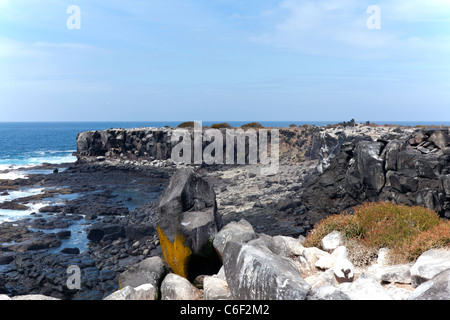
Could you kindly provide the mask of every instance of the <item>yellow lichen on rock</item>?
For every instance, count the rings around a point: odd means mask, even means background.
[[[164,259],[169,265],[174,273],[186,278],[188,277],[188,268],[190,259],[192,252],[190,248],[185,245],[185,240],[184,236],[180,234],[176,234],[175,238],[173,243],[169,240],[158,225],[157,229],[161,247]]]

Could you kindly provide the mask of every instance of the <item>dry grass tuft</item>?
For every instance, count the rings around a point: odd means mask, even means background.
[[[379,202],[377,203],[366,203],[355,208],[353,215],[344,214],[331,216],[321,221],[305,239],[304,245],[320,247],[320,242],[323,237],[334,230],[341,231],[347,240],[357,241],[362,247],[369,255],[368,260],[372,259],[372,251],[385,247],[390,249],[390,258],[393,263],[402,263],[416,260],[422,253],[432,248],[450,247],[450,223],[440,218],[436,212],[421,206],[413,206],[399,205],[388,202]]]

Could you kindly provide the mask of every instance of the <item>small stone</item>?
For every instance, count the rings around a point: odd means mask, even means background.
[[[340,289],[330,285],[326,286],[323,286],[313,289],[309,295],[307,296],[307,300],[350,300],[350,297],[346,294],[340,290]]]
[[[204,294],[204,300],[227,300],[232,298],[230,290],[228,286],[227,282],[217,277],[208,276],[204,278],[203,286]]]
[[[354,277],[354,267],[353,265],[349,260],[345,259],[337,259],[335,263],[334,264],[333,269],[335,276],[336,280],[340,283],[348,282],[352,282]]]
[[[64,248],[59,252],[67,254],[71,254],[76,255],[80,253],[80,249],[78,248]]]
[[[324,237],[321,242],[322,248],[326,251],[332,251],[338,247],[342,245],[342,237],[341,232],[334,230],[334,231]]]
[[[389,253],[389,249],[387,248],[381,248],[378,253],[377,264],[381,266],[385,266],[389,265],[389,259],[388,255]]]
[[[396,283],[411,284],[411,275],[410,271],[412,264],[402,264],[400,265],[386,266],[379,269],[377,273],[380,277],[380,280],[384,282]]]
[[[201,292],[196,288],[185,278],[170,272],[164,279],[161,285],[161,300],[197,300],[201,297]]]

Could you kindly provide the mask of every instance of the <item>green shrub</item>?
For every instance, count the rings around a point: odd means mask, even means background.
[[[219,123],[217,124],[213,124],[211,127],[211,128],[216,129],[223,129],[221,128],[229,129],[233,128],[230,124],[226,123]]]
[[[414,261],[424,252],[431,249],[440,248],[450,247],[450,221],[444,221],[439,224],[433,227],[428,230],[421,233],[416,237],[410,241],[404,244],[403,248],[398,248],[392,252],[393,260],[398,262],[407,261]]]
[[[425,251],[433,247],[442,247],[450,245],[450,228],[449,223],[439,217],[437,213],[429,209],[419,206],[398,205],[388,202],[366,203],[355,208],[353,216],[344,214],[331,216],[321,221],[305,239],[304,245],[320,247],[321,239],[326,235],[334,230],[341,231],[345,238],[356,240],[366,247],[378,249],[384,247],[391,249],[391,260],[398,262],[412,261]]]
[[[179,128],[193,128],[195,123],[194,121],[188,121],[186,122],[181,123],[176,127]]]
[[[252,123],[248,123],[241,126],[241,128],[264,128],[264,126],[258,122],[250,122]]]

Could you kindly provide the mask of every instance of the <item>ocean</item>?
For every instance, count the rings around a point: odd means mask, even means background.
[[[0,122],[0,171],[13,168],[14,169],[36,165],[43,163],[62,163],[73,162],[77,159],[73,154],[76,150],[76,137],[79,132],[95,130],[104,130],[110,128],[163,127],[165,126],[176,127],[181,121],[163,122],[158,122],[21,122]],[[291,124],[301,125],[306,124],[319,126],[338,123],[338,121],[259,121],[263,126],[270,127],[287,127]],[[389,124],[416,125],[450,125],[450,122],[393,122],[385,121],[376,123],[380,124],[389,123]],[[227,122],[234,127],[238,127],[251,121],[202,121],[203,125],[209,126],[215,123],[223,122]],[[4,175],[1,179],[5,179]]]

